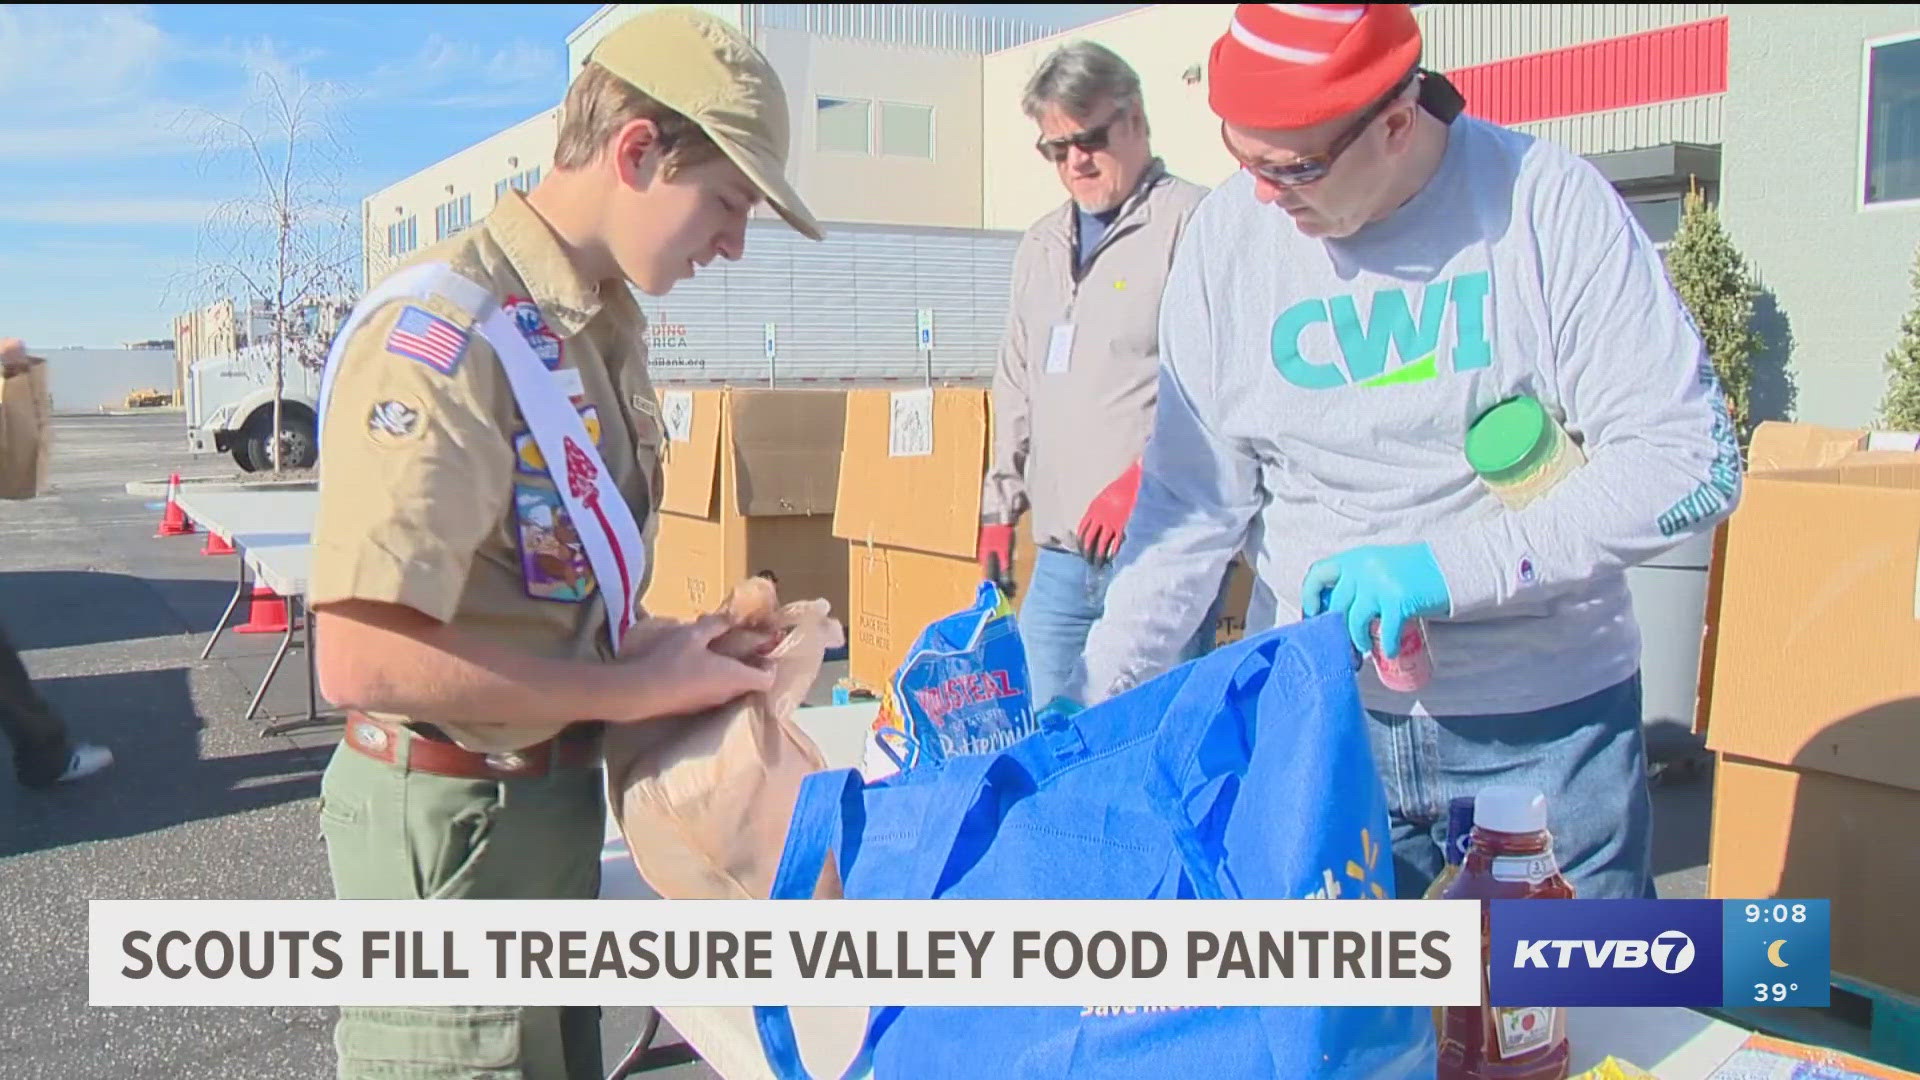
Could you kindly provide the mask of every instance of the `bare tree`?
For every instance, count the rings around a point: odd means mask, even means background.
[[[327,84],[262,70],[255,74],[253,92],[245,109],[236,115],[203,114],[197,121],[208,163],[237,167],[250,184],[250,194],[223,202],[206,219],[193,271],[194,291],[205,299],[234,298],[243,333],[258,314],[270,322],[273,392],[271,462],[274,473],[282,472],[286,430],[282,406],[289,361],[317,371],[322,365],[340,305],[354,293],[361,238],[359,216],[342,197],[341,177],[348,156],[334,112],[335,91]]]

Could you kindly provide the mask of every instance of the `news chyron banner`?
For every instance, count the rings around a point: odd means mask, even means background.
[[[563,1005],[738,1006],[789,1004],[829,1006],[944,1005],[1151,1007],[1477,1004],[1481,996],[1481,910],[1474,902],[1185,901],[94,901],[90,902],[89,999],[92,1005],[324,1006]]]
[[[1829,1003],[1831,973],[1829,901],[1822,899],[1763,900],[1622,900],[1494,901],[1489,904],[1489,1004],[1498,1007],[1541,1006],[1826,1007]]]
[[[1560,1006],[1825,1006],[1830,987],[1827,900],[1539,900],[1490,902],[1484,914],[1476,901],[443,901],[91,901],[89,1003],[99,1006],[571,1005],[742,1006],[770,1004],[1072,1006],[1088,1009],[1233,1006],[1482,1005],[1514,1014]]]

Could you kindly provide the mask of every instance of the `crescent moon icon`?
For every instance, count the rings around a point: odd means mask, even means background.
[[[1781,957],[1781,949],[1785,942],[1784,938],[1770,943],[1766,949],[1769,962],[1775,967],[1784,968],[1790,965]]]

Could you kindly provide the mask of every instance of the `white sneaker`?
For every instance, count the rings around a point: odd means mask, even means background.
[[[65,783],[79,780],[99,772],[113,764],[114,757],[110,749],[103,746],[83,743],[75,745],[70,761],[66,769],[57,779],[56,783]]]

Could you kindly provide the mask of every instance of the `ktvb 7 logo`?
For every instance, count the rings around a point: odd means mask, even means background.
[[[1577,955],[1588,969],[1631,969],[1651,966],[1664,973],[1676,975],[1688,970],[1694,962],[1696,949],[1690,937],[1679,930],[1667,930],[1650,940],[1626,939],[1520,939],[1516,941],[1513,967],[1572,969]]]

